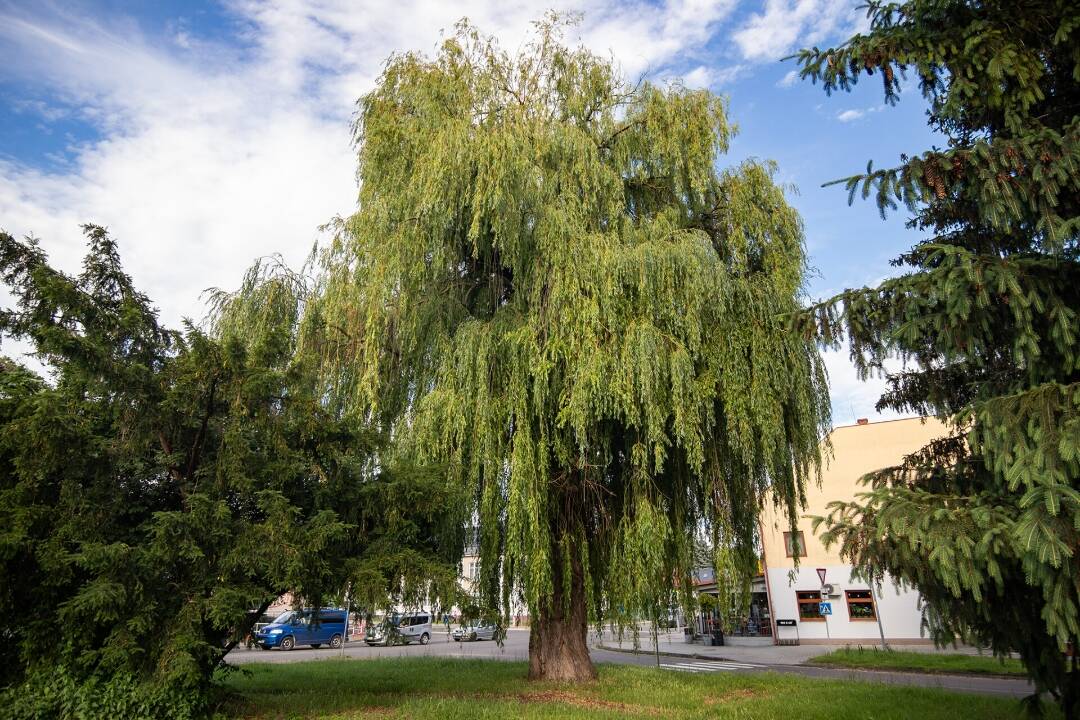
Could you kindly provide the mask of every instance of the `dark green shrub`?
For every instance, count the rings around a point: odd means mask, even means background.
[[[103,718],[114,720],[133,720],[147,718],[158,720],[188,720],[208,716],[212,704],[213,692],[152,681],[141,681],[131,674],[119,674],[107,679],[94,677],[81,681],[62,666],[50,671],[35,672],[19,685],[0,693],[0,703],[4,716],[13,720],[97,720]]]

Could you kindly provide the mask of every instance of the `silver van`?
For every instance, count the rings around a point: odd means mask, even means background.
[[[400,616],[395,614],[381,623],[370,625],[365,636],[365,643],[372,646],[377,645],[409,644],[416,641],[425,646],[429,641],[432,633],[431,614],[422,612]]]
[[[432,631],[432,619],[429,613],[418,613],[402,617],[398,627],[399,634],[403,641],[408,644],[414,641],[418,642],[422,645],[426,645],[430,639]]]

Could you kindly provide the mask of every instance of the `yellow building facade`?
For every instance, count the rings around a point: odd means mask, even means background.
[[[878,589],[853,576],[852,567],[839,557],[837,545],[828,550],[813,531],[809,517],[827,515],[830,502],[852,500],[867,488],[858,482],[865,474],[900,463],[904,457],[947,433],[945,425],[933,418],[912,418],[837,427],[829,435],[833,452],[822,472],[821,485],[811,483],[807,489],[808,504],[793,534],[785,518],[767,502],[760,529],[764,561],[764,573],[775,642],[866,644],[879,642],[882,630],[888,642],[897,644],[930,642],[923,636],[921,604],[917,589],[905,588],[888,579]]]

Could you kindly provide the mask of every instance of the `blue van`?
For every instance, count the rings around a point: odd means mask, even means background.
[[[307,609],[282,613],[269,624],[259,629],[255,634],[256,643],[264,650],[275,648],[288,651],[299,645],[309,645],[315,649],[325,645],[335,649],[340,648],[346,636],[347,626],[347,613],[345,609],[335,608],[321,608],[317,610]]]

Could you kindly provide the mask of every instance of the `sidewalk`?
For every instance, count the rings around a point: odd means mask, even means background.
[[[788,646],[762,645],[758,646],[729,645],[717,647],[686,643],[682,630],[659,634],[659,654],[713,660],[727,660],[746,663],[771,665],[780,664],[801,664],[814,657],[832,651],[835,647],[812,645]],[[647,655],[655,652],[652,635],[646,631],[640,631],[636,647],[631,632],[625,632],[621,640],[605,629],[602,638],[590,633],[591,644],[599,649],[629,652],[636,651]]]
[[[767,665],[801,665],[813,658],[841,648],[846,645],[816,645],[780,646],[770,644],[754,645],[726,645],[718,647],[687,643],[681,630],[659,634],[659,654],[713,660],[727,660],[736,662]],[[601,637],[591,633],[590,643],[599,649],[650,654],[655,652],[652,635],[645,630],[639,631],[637,647],[630,632],[625,633],[621,641],[606,629]],[[978,647],[962,646],[955,648],[936,648],[931,644],[921,645],[896,645],[893,649],[916,652],[979,655]],[[880,647],[880,643],[867,640],[861,643],[862,647]],[[855,647],[855,642],[847,646]]]
[[[1020,698],[1030,695],[1033,690],[1027,678],[984,675],[921,673],[902,671],[824,667],[806,663],[812,658],[842,647],[838,645],[760,646],[729,645],[714,647],[686,643],[681,631],[659,634],[659,652],[662,657],[666,655],[668,663],[679,662],[671,658],[681,658],[683,662],[693,660],[722,661],[761,666],[743,671],[770,671],[826,679],[850,680],[882,684],[933,687],[955,692],[984,694]],[[637,650],[629,633],[620,641],[608,631],[601,636],[590,634],[590,645],[596,649],[647,656],[655,652],[651,635],[645,632],[639,633]],[[903,646],[902,649],[926,652],[977,654],[978,648],[967,647],[936,649],[931,645],[918,646]],[[868,642],[865,647],[874,646]]]

